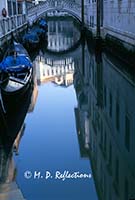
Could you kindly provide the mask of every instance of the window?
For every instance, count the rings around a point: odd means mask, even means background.
[[[11,1],[8,1],[8,15],[11,16],[12,14],[12,6]]]
[[[118,185],[119,182],[119,161],[117,157],[116,159],[115,172],[115,179]]]
[[[47,75],[49,76],[50,75],[49,68],[47,71]]]
[[[92,27],[94,27],[94,16],[92,16]]]
[[[118,100],[116,103],[116,127],[119,132],[120,124],[120,118],[119,120],[120,116],[120,110]]]
[[[104,105],[106,108],[106,86],[104,84]]]
[[[112,94],[110,92],[109,99],[109,114],[111,118],[112,116]]]
[[[130,121],[129,116],[126,115],[125,120],[125,145],[128,151],[130,151]]]
[[[111,169],[112,163],[112,146],[110,141],[109,150],[109,163]]]
[[[13,14],[16,15],[17,14],[16,11],[16,2],[13,2]]]
[[[100,137],[101,143],[101,147],[103,144],[103,128],[101,131],[101,139]]]
[[[107,135],[105,130],[104,132],[104,152],[106,153],[107,140],[107,137],[106,139]]]
[[[129,191],[129,184],[127,178],[125,180],[125,189],[124,187],[125,195],[124,193],[125,200],[129,199],[128,195]]]

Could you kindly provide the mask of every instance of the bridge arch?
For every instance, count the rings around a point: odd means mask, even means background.
[[[75,18],[80,22],[81,22],[81,5],[74,2],[70,2],[66,0],[52,1],[47,0],[41,4],[38,5],[33,7],[28,10],[28,21],[31,23],[35,22],[37,19],[46,13],[50,11],[61,11],[69,13],[69,14]]]

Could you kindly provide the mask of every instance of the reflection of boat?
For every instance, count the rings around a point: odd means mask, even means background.
[[[31,102],[29,106],[28,112],[31,113],[29,112],[33,112],[37,99],[38,93],[38,89],[36,77],[33,81],[33,92],[31,98]]]
[[[25,128],[25,124],[23,124],[15,140],[13,145],[13,149],[16,155],[20,154],[18,152],[20,141],[24,133]]]
[[[23,47],[21,44],[17,43],[14,42],[9,48],[7,51],[3,60],[0,64],[1,74],[0,78],[1,78],[0,84],[2,92],[3,93],[7,95],[13,94],[18,92],[22,91],[27,88],[29,82],[30,84],[32,77],[32,64],[29,57],[27,52]]]

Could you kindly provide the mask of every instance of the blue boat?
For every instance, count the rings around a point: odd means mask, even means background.
[[[42,17],[39,21],[39,24],[40,28],[41,28],[47,32],[48,30],[48,26],[46,20],[43,18]]]
[[[2,95],[11,95],[25,91],[28,85],[31,81],[32,79],[32,75],[33,69],[31,61],[27,52],[24,48],[20,43],[13,42],[8,49],[1,63],[0,64],[0,90]]]
[[[24,35],[23,38],[23,45],[28,49],[34,49],[38,48],[39,42],[40,42],[39,37],[37,33],[33,31],[30,31]]]
[[[46,40],[47,38],[47,32],[43,29],[39,27],[35,27],[33,30],[38,36],[41,42],[43,41],[41,40]]]

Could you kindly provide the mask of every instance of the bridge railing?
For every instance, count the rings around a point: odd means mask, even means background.
[[[33,7],[28,10],[28,18],[31,23],[38,18],[41,14],[50,9],[64,10],[66,9],[71,12],[73,13],[81,19],[81,5],[77,3],[67,0],[52,1],[54,0],[47,1],[49,0],[46,1],[41,3]]]
[[[11,32],[20,27],[26,23],[27,23],[26,15],[22,14],[24,15],[21,14],[19,15],[17,15],[9,17],[4,18],[0,20],[0,38],[6,35]]]

